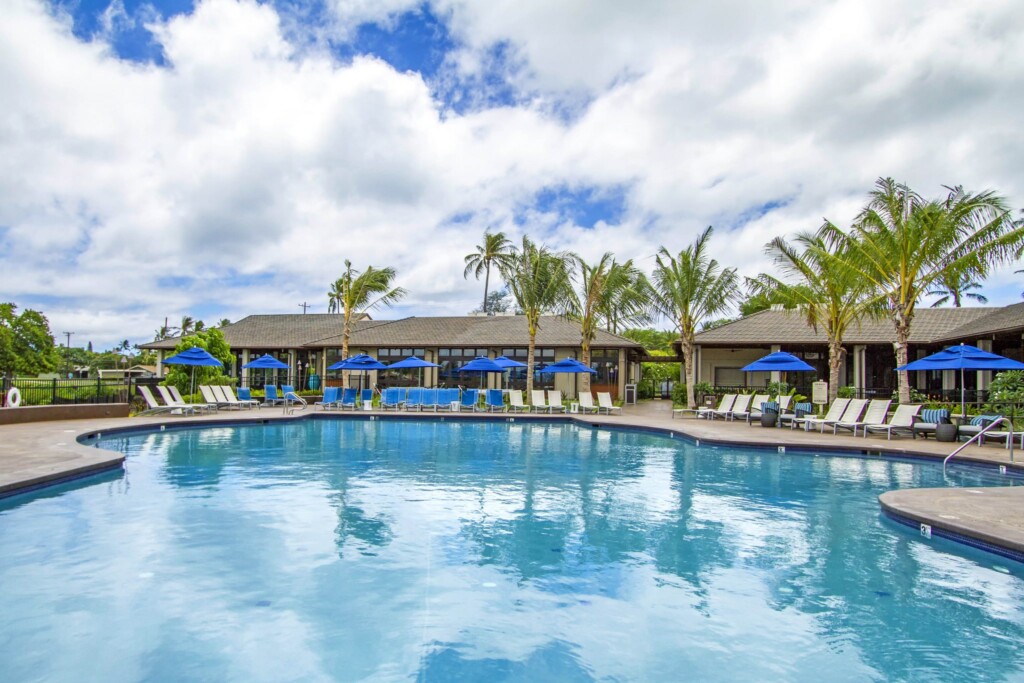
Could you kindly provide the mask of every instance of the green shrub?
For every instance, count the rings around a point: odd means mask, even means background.
[[[857,389],[853,386],[846,386],[840,387],[837,391],[837,398],[855,398],[857,394]]]

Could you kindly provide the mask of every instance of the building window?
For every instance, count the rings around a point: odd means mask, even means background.
[[[454,386],[462,384],[467,384],[471,386],[476,386],[479,379],[468,374],[462,374],[455,371],[478,356],[488,357],[488,348],[440,348],[438,352],[438,362],[441,367],[438,370],[440,384],[448,386]]]
[[[619,378],[619,353],[618,349],[592,349],[590,367],[597,371],[597,374],[591,376],[591,383],[598,385],[608,385],[617,386]]]

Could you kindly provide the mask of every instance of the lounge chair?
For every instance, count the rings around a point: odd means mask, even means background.
[[[960,425],[957,431],[957,435],[958,439],[966,440],[979,434],[984,428],[1002,417],[1001,415],[979,415],[972,418],[969,423]],[[1000,433],[994,430],[985,433],[978,441],[979,445],[983,445],[986,439]]]
[[[719,416],[726,420],[733,420],[735,415],[745,413],[753,397],[752,395],[738,395],[735,400],[732,407],[727,411],[723,413],[713,412],[710,418],[714,419]]]
[[[798,424],[803,425],[804,431],[810,431],[811,427],[820,427],[823,434],[824,425],[835,421],[841,419],[850,402],[849,398],[837,398],[833,402],[824,416],[820,418],[809,415],[803,418],[796,418],[791,422],[791,427],[795,429]]]
[[[858,416],[848,421],[845,414],[842,420],[833,423],[833,433],[837,434],[839,429],[851,429],[855,437],[859,428],[867,424],[875,424],[884,423],[891,403],[891,399],[875,399],[870,401],[866,412],[863,413],[863,417]]]
[[[236,395],[232,387],[228,385],[222,385],[222,390],[224,394],[230,401],[238,403],[247,408],[259,407],[259,402],[252,399],[248,395],[244,398]]]
[[[762,413],[762,404],[770,400],[770,396],[766,394],[759,394],[752,397],[749,401],[748,405],[744,408],[738,408],[734,406],[732,413],[732,419],[741,418],[745,419],[749,425],[754,418],[759,418]]]
[[[520,390],[509,390],[509,410],[516,412],[529,411],[529,406],[524,405],[522,391]]]
[[[321,401],[314,402],[314,411],[317,405],[326,411],[332,407],[337,407],[339,392],[339,387],[325,387]]]
[[[779,411],[780,415],[788,411],[792,401],[793,397],[792,395],[782,395],[777,398],[777,402],[779,403]]]
[[[477,407],[479,395],[477,389],[467,389],[462,392],[461,399],[459,403],[459,409],[460,413],[464,409],[474,412]]]
[[[503,391],[500,389],[488,389],[486,395],[484,409],[489,412],[504,412],[506,409]]]
[[[564,413],[566,409],[563,404],[561,391],[557,390],[548,390],[547,394],[548,400],[548,408],[550,413],[556,411]]]
[[[342,392],[341,397],[337,403],[342,411],[346,408],[356,409],[357,399],[358,394],[356,388],[344,388]]]
[[[409,388],[407,394],[404,406],[407,411],[415,410],[419,411],[422,406],[422,399],[424,388]]]
[[[206,404],[214,406],[215,409],[225,408],[229,407],[226,401],[218,394],[214,392],[212,386],[208,385],[200,385],[199,388],[201,394]]]
[[[613,410],[619,411],[621,415],[621,407],[613,404],[610,393],[608,392],[597,392],[598,408],[598,412],[604,411],[610,415]]]
[[[278,394],[277,387],[274,385],[265,385],[264,389],[265,391],[265,399],[262,405],[269,406],[274,406],[280,404],[285,404],[285,399]]]
[[[216,407],[205,403],[186,403],[177,387],[173,385],[168,385],[166,388],[170,393],[175,404],[190,405],[195,409],[201,412],[209,412],[216,409]],[[166,403],[171,403],[165,400]]]
[[[531,397],[531,410],[534,412],[551,412],[551,410],[547,403],[544,390],[532,390]]]
[[[588,391],[584,392],[580,392],[578,399],[579,403],[579,408],[582,413],[598,413],[598,408],[594,403],[592,394]]]
[[[421,410],[425,410],[429,408],[436,413],[438,398],[438,391],[435,387],[434,389],[423,389],[421,394],[420,407]]]
[[[373,400],[374,390],[370,388],[360,390],[360,395],[359,402],[361,407],[367,404],[372,406]]]
[[[1000,425],[1001,429],[991,430],[983,435],[979,441],[994,440],[1002,440],[1005,444],[1005,446],[1008,450],[1012,441],[1020,436],[1020,448],[1024,450],[1024,431],[1013,431],[1012,424],[1008,425],[1005,422]],[[982,419],[978,430],[1001,416],[987,415],[985,416],[978,416]],[[1007,425],[1011,429],[1004,429]],[[967,434],[972,433],[969,429]],[[972,423],[971,427],[975,426]]]
[[[246,387],[240,387],[237,392],[238,401],[248,402],[258,408],[259,408],[263,405],[257,399],[253,399],[252,397],[250,388]]]
[[[705,407],[697,409],[697,418],[702,418],[711,419],[714,413],[726,414],[733,406],[737,397],[737,394],[727,394],[722,396],[718,405],[716,408],[711,408]]]
[[[244,408],[247,409],[252,409],[252,404],[238,400],[229,386],[225,385],[214,385],[211,387],[214,391],[216,395],[217,393],[229,407],[240,409]]]
[[[801,402],[796,404],[792,413],[780,412],[779,419],[779,427],[783,426],[787,423],[792,423],[794,420],[803,418],[813,413],[813,403],[807,402]],[[790,424],[791,428],[794,425]]]
[[[926,439],[929,434],[934,434],[939,424],[950,424],[950,411],[946,409],[923,409],[913,424],[912,433],[912,437],[915,438],[919,435]]]
[[[912,405],[905,404],[897,406],[893,415],[887,423],[864,423],[862,431],[865,439],[869,432],[885,432],[889,441],[894,433],[898,434],[902,433],[913,434],[913,425],[916,417],[922,406],[918,404]]]
[[[399,387],[392,387],[384,390],[381,395],[381,408],[385,410],[389,408],[393,408],[397,411],[404,402],[406,389]]]
[[[194,410],[190,404],[185,404],[185,406],[165,405],[160,404],[153,395],[148,386],[138,386],[138,391],[143,397],[148,407],[141,415],[167,413],[179,415],[194,414]]]
[[[830,420],[826,419],[821,426],[821,433],[826,426],[833,426],[837,423],[849,423],[858,422],[863,414],[869,402],[869,399],[851,399],[841,417],[835,420]]]
[[[443,410],[452,410],[454,405],[454,410],[458,412],[461,401],[462,390],[455,388],[448,388],[438,389],[437,402],[437,408]]]

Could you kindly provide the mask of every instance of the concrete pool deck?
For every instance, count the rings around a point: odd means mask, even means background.
[[[0,497],[123,466],[123,455],[83,445],[76,440],[85,435],[128,429],[135,430],[166,425],[195,425],[230,422],[269,421],[301,419],[312,412],[312,407],[288,416],[282,408],[225,411],[192,417],[160,416],[54,421],[0,426]],[[632,427],[670,432],[712,443],[851,453],[866,457],[903,457],[941,461],[954,448],[954,444],[904,437],[888,441],[882,436],[857,437],[787,429],[767,429],[738,422],[711,421],[688,418],[673,419],[669,402],[651,401],[624,408],[622,415],[571,414],[567,416],[590,425]],[[905,524],[909,522],[929,524],[935,530],[948,530],[946,537],[976,539],[981,547],[993,546],[1007,550],[1012,558],[1024,560],[1024,486],[966,489],[907,489],[887,492],[879,498],[884,512]],[[1017,451],[1015,464],[1010,462],[1008,451],[1001,445],[969,446],[954,462],[970,462],[1024,475],[1024,453]],[[514,414],[460,413],[466,420],[518,416]],[[452,417],[452,413],[398,413],[402,417],[415,418]],[[395,411],[345,412],[350,418],[371,415],[395,417]],[[562,419],[565,415],[529,415],[539,419]]]

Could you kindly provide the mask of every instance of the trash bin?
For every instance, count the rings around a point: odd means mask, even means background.
[[[630,405],[635,405],[637,402],[637,384],[626,384],[625,386],[624,403]]]

